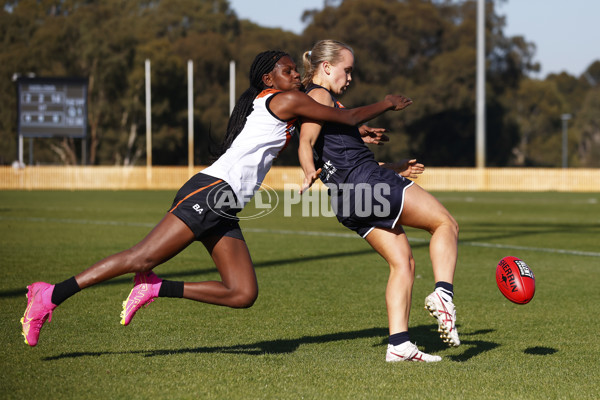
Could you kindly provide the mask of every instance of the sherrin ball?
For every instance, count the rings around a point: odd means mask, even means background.
[[[501,293],[510,301],[517,304],[526,304],[530,302],[535,293],[535,278],[533,273],[529,266],[522,260],[516,257],[509,256],[501,259],[496,268],[496,279],[497,285]]]

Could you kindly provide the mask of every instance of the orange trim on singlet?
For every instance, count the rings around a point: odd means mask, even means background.
[[[268,89],[266,89],[259,93],[256,98],[261,98],[273,93],[283,92],[282,91],[282,90],[270,88]]]
[[[169,213],[173,212],[181,203],[190,197],[207,188],[219,183],[223,181],[222,179],[218,179],[218,180],[204,187],[200,188],[193,192],[189,194],[181,200],[170,210],[169,209]]]
[[[286,133],[286,138],[284,146],[279,151],[277,155],[278,157],[282,151],[286,149],[292,137],[291,130],[292,130],[297,119],[295,118],[292,120],[288,121],[285,133]]]

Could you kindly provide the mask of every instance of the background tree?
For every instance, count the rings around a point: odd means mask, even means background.
[[[400,116],[385,115],[373,122],[396,132],[393,142],[376,150],[379,159],[415,156],[432,166],[474,166],[475,77],[476,73],[476,3],[472,1],[458,3],[443,1],[438,2],[417,0],[395,1],[376,0],[368,2],[357,0],[346,0],[337,7],[326,7],[323,11],[310,14],[312,22],[304,32],[303,41],[308,48],[319,38],[332,37],[352,45],[355,52],[356,64],[355,83],[343,99],[350,106],[376,100],[389,91],[399,91],[409,95],[415,103]],[[538,68],[531,61],[534,49],[521,38],[508,39],[503,36],[504,19],[496,15],[493,3],[489,4],[486,21],[488,149],[502,149],[502,154],[488,151],[489,165],[502,165],[517,139],[514,129],[503,126],[505,110],[501,99],[511,87],[515,87],[527,72]]]
[[[570,144],[570,148],[573,147],[576,152],[574,158],[572,152],[570,159],[571,165],[592,168],[600,168],[600,162],[600,87],[596,86],[587,93],[574,127],[576,137],[571,136]]]
[[[415,156],[430,166],[474,166],[475,146],[476,2],[443,0],[324,0],[322,10],[307,10],[302,17],[309,24],[301,36],[239,20],[226,0],[7,0],[0,12],[0,164],[10,164],[16,157],[16,100],[13,73],[47,76],[80,76],[89,78],[88,108],[89,160],[92,165],[145,165],[145,115],[144,60],[152,60],[152,109],[153,163],[159,165],[187,165],[187,60],[194,61],[194,98],[195,164],[210,163],[209,145],[222,139],[229,115],[229,61],[236,61],[237,97],[248,85],[247,71],[256,53],[269,49],[285,49],[300,63],[302,53],[320,39],[329,38],[349,43],[356,53],[356,69],[353,86],[341,101],[349,107],[376,101],[389,92],[400,92],[412,98],[415,104],[401,114],[385,114],[370,124],[390,129],[393,141],[373,149],[381,161]],[[487,166],[561,166],[561,113],[570,113],[569,136],[569,166],[597,166],[599,148],[597,112],[600,60],[592,64],[580,78],[563,73],[542,80],[530,78],[530,73],[540,69],[534,59],[536,46],[522,37],[506,37],[503,32],[506,20],[495,12],[498,0],[486,2],[486,75]],[[55,138],[34,141],[35,163],[72,164],[81,163],[80,140]],[[293,148],[281,154],[277,165],[297,165],[298,161]]]

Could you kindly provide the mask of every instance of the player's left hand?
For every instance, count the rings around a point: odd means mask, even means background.
[[[361,125],[359,129],[360,134],[364,142],[368,144],[383,145],[384,143],[389,141],[389,136],[385,135],[386,129],[382,128],[372,128],[366,125]]]
[[[404,177],[414,179],[418,178],[418,175],[422,174],[425,168],[423,164],[418,163],[416,159],[410,159],[408,160],[403,160],[398,163],[398,167],[394,169],[397,173]]]

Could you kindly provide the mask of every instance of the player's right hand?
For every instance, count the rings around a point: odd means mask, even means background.
[[[322,170],[322,168],[317,169],[319,170],[314,171],[311,173],[305,174],[305,176],[302,187],[299,193],[301,194],[308,190],[312,185],[319,177],[320,174]]]

